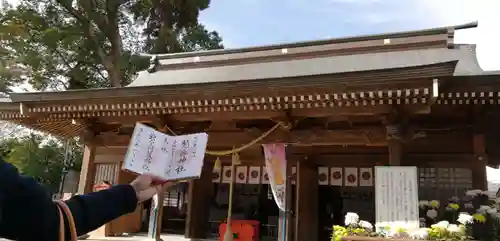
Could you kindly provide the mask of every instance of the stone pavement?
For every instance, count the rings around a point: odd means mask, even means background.
[[[92,237],[92,236],[85,240],[92,241],[152,241],[152,239],[148,238],[146,234],[140,234],[136,235],[129,236],[115,237]],[[181,235],[174,235],[164,234],[166,235],[161,235],[163,241],[190,241],[193,239],[189,239],[185,238]],[[10,240],[0,238],[0,241],[8,241]],[[214,240],[209,240],[212,241]]]
[[[135,235],[118,237],[91,237],[85,240],[94,241],[152,241],[152,239],[148,238],[146,234],[139,234]],[[184,235],[179,235],[163,234],[165,235],[161,235],[162,240],[165,241],[191,241],[194,239],[188,239],[183,236]],[[196,240],[199,241],[213,241],[216,239],[211,239],[209,240]]]

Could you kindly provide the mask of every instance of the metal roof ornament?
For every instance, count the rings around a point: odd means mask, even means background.
[[[157,71],[157,67],[159,66],[159,61],[157,56],[156,55],[151,57],[149,63],[150,61],[150,64],[147,70],[149,73],[153,73]]]

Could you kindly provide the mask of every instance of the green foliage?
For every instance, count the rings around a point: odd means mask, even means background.
[[[118,87],[129,84],[137,72],[148,67],[148,59],[139,56],[138,52],[143,51],[151,53],[169,53],[222,48],[222,39],[216,31],[209,32],[198,20],[199,12],[209,7],[210,0],[129,0],[115,1],[93,0],[21,0],[15,8],[6,4],[0,9],[0,93],[10,92],[12,86],[27,83],[37,90],[58,90],[109,87]]]
[[[198,20],[199,12],[209,7],[210,0],[174,0],[166,1],[144,0],[132,0],[127,3],[127,8],[132,15],[135,21],[146,25],[142,32],[146,39],[144,51],[155,54],[164,53],[172,53],[223,48],[222,39],[216,31],[209,31]]]
[[[0,144],[0,153],[6,162],[11,163],[17,167],[21,174],[33,177],[52,193],[57,193],[63,173],[69,169],[78,170],[81,168],[82,156],[82,148],[73,141],[68,144],[68,149],[63,145],[53,140],[45,141],[42,136],[33,134],[20,138],[12,138],[3,140]]]

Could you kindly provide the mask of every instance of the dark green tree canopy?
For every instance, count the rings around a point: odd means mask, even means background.
[[[141,52],[153,54],[193,51],[223,48],[222,40],[217,32],[208,30],[198,20],[199,12],[209,7],[210,0],[20,0],[16,6],[10,6],[4,1],[0,9],[0,94],[11,92],[12,88],[22,84],[27,85],[36,90],[60,90],[111,87],[121,87],[131,82],[138,71],[145,69],[149,66],[149,59],[139,56]],[[79,170],[81,165],[82,149],[74,140],[69,151],[56,141],[46,141],[41,135],[31,135],[21,138],[9,138],[0,140],[0,156],[13,164],[24,174],[34,177],[51,191],[57,190],[63,171],[70,169]]]
[[[0,11],[0,92],[10,92],[10,87],[22,84],[28,84],[36,90],[58,90],[107,87],[118,87],[128,84],[139,70],[147,68],[149,60],[137,55],[141,52],[156,54],[181,52],[223,48],[222,40],[217,32],[208,30],[198,20],[199,12],[209,7],[210,0],[123,0],[119,1],[103,0],[21,0],[17,6],[4,5]]]
[[[0,143],[0,152],[1,158],[17,167],[20,173],[24,175],[33,177],[52,193],[56,193],[58,191],[63,171],[71,170],[80,171],[83,155],[81,146],[74,141],[62,144],[54,140],[48,140],[40,135],[33,134],[22,137],[3,139]]]

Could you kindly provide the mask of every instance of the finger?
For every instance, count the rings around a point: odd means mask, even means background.
[[[150,187],[146,189],[142,191],[141,190],[138,194],[138,198],[140,202],[144,201],[152,197],[157,193],[158,193],[158,189],[155,187]]]
[[[162,185],[157,185],[153,187],[157,190],[157,193],[160,193],[163,189]]]
[[[140,179],[145,181],[148,180],[146,181],[151,181],[155,179],[155,176],[153,174],[149,173],[146,173],[139,176]]]

